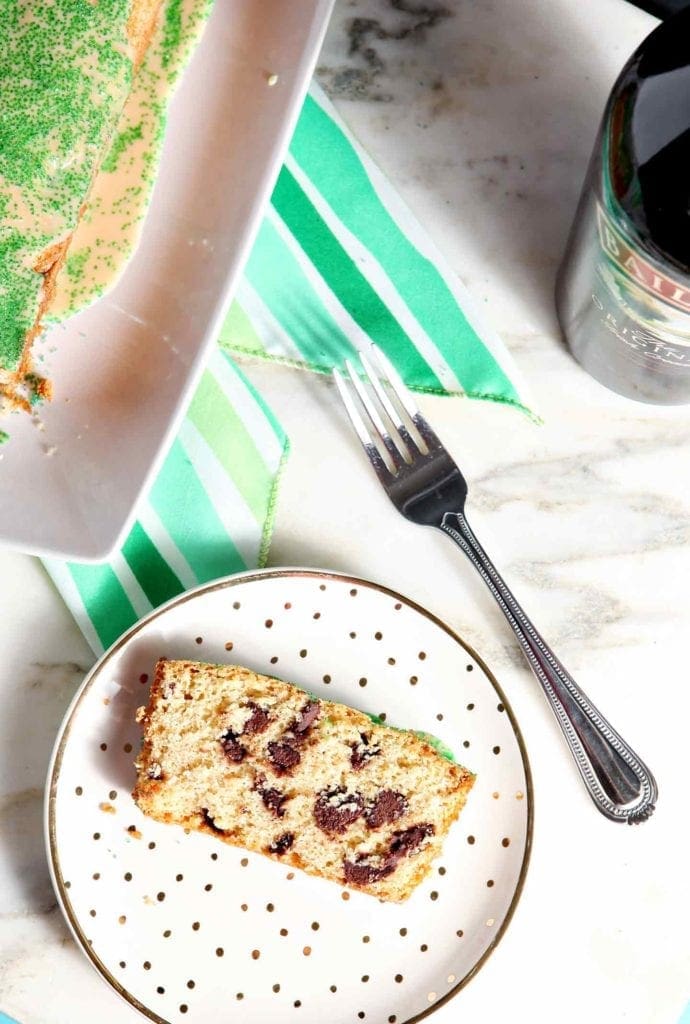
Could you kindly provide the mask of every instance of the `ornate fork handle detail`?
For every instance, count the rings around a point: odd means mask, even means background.
[[[588,699],[547,645],[519,604],[473,533],[463,513],[446,513],[439,528],[453,539],[469,558],[487,585],[512,628],[534,673],[552,706],[590,796],[603,814],[612,820],[636,823],[644,820],[652,814],[657,794],[655,779],[645,765]]]

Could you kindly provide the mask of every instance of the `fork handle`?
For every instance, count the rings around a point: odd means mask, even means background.
[[[530,665],[553,709],[589,793],[599,810],[609,819],[637,823],[652,815],[657,795],[657,786],[651,772],[585,695],[547,645],[513,595],[472,531],[463,513],[446,513],[440,528],[458,544],[481,575],[512,628]]]

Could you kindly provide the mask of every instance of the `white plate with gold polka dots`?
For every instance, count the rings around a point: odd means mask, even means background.
[[[532,793],[528,762],[518,726],[500,687],[477,655],[443,623],[411,601],[377,584],[324,571],[290,569],[242,574],[186,593],[139,622],[110,649],[88,676],[70,708],[57,741],[48,780],[47,841],[56,894],[78,944],[112,989],[149,1019],[159,1022],[226,1020],[255,1024],[267,1022],[411,1024],[438,1008],[471,978],[499,941],[519,900],[529,857],[532,827]],[[146,819],[133,803],[134,761],[140,738],[135,709],[146,701],[149,680],[158,657],[238,663],[291,681],[317,694],[382,716],[388,724],[433,732],[478,776],[464,812],[452,828],[433,870],[404,904],[387,904],[202,835]]]

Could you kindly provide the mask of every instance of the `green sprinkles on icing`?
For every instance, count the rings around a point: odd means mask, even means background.
[[[0,193],[3,197],[0,213],[0,369],[15,370],[19,364],[26,334],[37,318],[43,277],[33,269],[43,252],[73,230],[106,140],[120,112],[131,81],[132,67],[127,45],[126,28],[131,0],[54,0],[49,4],[0,0],[0,97]]]
[[[66,263],[66,271],[70,278],[77,280],[82,276],[85,264],[89,256],[90,251],[88,248],[76,253],[70,253],[67,258]]]
[[[112,286],[139,239],[135,236],[124,237],[127,225],[141,226],[156,174],[162,146],[170,84],[180,75],[213,5],[213,0],[164,0],[158,34],[136,75],[139,103],[134,117],[123,104],[133,84],[126,28],[133,0],[52,0],[33,4],[28,0],[0,0],[0,361],[0,372],[18,370],[26,335],[36,322],[44,277],[33,269],[45,250],[73,232],[102,154],[103,143],[115,131],[103,165],[109,171],[131,170],[137,183],[120,192],[123,217],[118,217],[119,201],[111,201],[99,216],[117,217],[118,232],[103,241],[110,278],[97,277],[96,249],[101,239],[72,250],[58,278],[58,291],[64,291],[57,311],[48,311],[47,320],[61,320],[84,307]],[[134,158],[134,146],[139,142],[145,149]],[[161,83],[168,94],[160,98]]]
[[[110,149],[101,166],[106,175],[98,180],[84,219],[91,250],[77,278],[63,272],[58,276],[58,305],[48,312],[47,320],[61,321],[94,301],[115,284],[136,247],[157,172],[163,143],[168,103],[174,82],[182,72],[213,6],[213,0],[164,0],[160,22],[153,40],[133,83],[131,100],[126,105],[118,123]],[[71,248],[72,252],[85,250],[87,243],[82,241],[78,230]],[[104,185],[104,192],[97,190],[101,181]],[[103,237],[94,237],[94,227]]]
[[[0,430],[0,447],[9,441],[9,434],[8,434],[4,431]]]
[[[162,63],[164,68],[168,67],[174,56],[174,51],[179,47],[182,33],[182,10],[183,0],[169,0],[165,15],[163,39],[163,54]]]
[[[102,171],[109,173],[115,171],[121,158],[127,149],[131,146],[133,142],[141,140],[143,136],[142,125],[140,121],[137,125],[133,125],[122,131],[117,133],[112,142],[111,147],[101,166]]]

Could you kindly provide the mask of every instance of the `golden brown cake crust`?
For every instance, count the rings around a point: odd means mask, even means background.
[[[127,33],[130,44],[133,49],[133,62],[135,69],[140,65],[152,40],[156,25],[157,17],[162,5],[162,0],[133,0],[132,7],[127,27]]]
[[[376,724],[366,715],[347,706],[319,699],[286,682],[254,673],[242,667],[162,660],[158,663],[147,707],[138,710],[144,738],[137,762],[138,780],[132,796],[142,811],[155,819],[211,834],[226,842],[258,852],[308,872],[389,900],[405,900],[428,872],[449,829],[463,807],[475,778],[467,769],[439,755],[431,745],[412,732]]]

